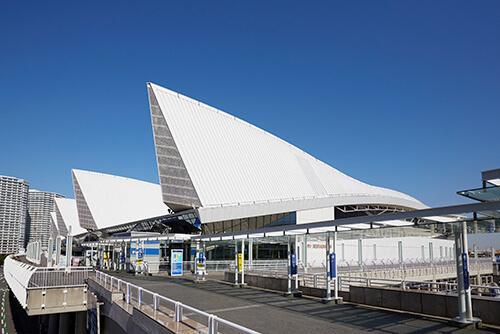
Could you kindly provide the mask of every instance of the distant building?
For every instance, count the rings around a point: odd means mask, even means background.
[[[28,196],[29,185],[27,181],[14,177],[4,176],[0,176],[0,254],[6,254],[17,253],[19,249],[24,247],[25,241],[25,231],[27,214]]]
[[[59,198],[64,196],[55,193],[36,190],[29,190],[28,203],[28,211],[29,215],[28,219],[29,233],[29,241],[42,241],[42,247],[46,247],[51,233],[51,221],[50,212],[55,211],[55,198]]]

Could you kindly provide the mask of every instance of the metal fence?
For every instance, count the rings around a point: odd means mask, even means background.
[[[203,311],[182,303],[163,296],[138,286],[102,272],[96,270],[96,280],[100,285],[109,290],[123,293],[123,301],[128,305],[134,306],[139,308],[144,307],[150,307],[154,313],[159,312],[179,323],[185,323],[188,327],[187,320],[194,321],[206,327],[202,332],[210,334],[232,332],[230,333],[258,334],[258,332]]]
[[[90,273],[93,271],[93,267],[79,267],[63,268],[37,267],[34,271],[28,283],[28,288],[38,288],[61,287],[81,286],[85,285]]]
[[[341,276],[338,279],[340,291],[349,291],[349,286],[376,287],[395,288],[405,290],[414,290],[431,292],[456,293],[457,289],[457,283],[453,281],[438,282],[409,280],[409,281],[398,279],[389,279]],[[493,276],[485,276],[479,285],[471,284],[471,292],[475,295],[498,297],[500,296],[500,288],[493,284]],[[326,277],[324,273],[317,273],[315,274],[304,274],[300,276],[301,285],[308,287],[326,289]]]

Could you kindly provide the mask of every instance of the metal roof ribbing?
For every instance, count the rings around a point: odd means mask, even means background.
[[[80,187],[83,196],[98,229],[105,228],[125,223],[169,214],[168,207],[162,202],[161,190],[159,185],[134,179],[106,174],[73,169],[73,174]]]
[[[149,84],[157,100],[200,199],[203,207],[219,207],[237,205],[244,203],[263,202],[307,197],[318,198],[344,196],[353,197],[352,204],[356,204],[356,198],[370,197],[373,203],[405,206],[413,208],[422,208],[427,207],[419,201],[405,194],[392,190],[369,185],[344,174],[294,146],[265,131],[235,117],[202,103],[154,84]]]

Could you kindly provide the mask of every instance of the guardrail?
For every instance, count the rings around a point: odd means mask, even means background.
[[[259,334],[259,332],[250,329],[201,310],[163,296],[118,278],[96,270],[96,281],[105,288],[111,291],[117,291],[123,293],[123,300],[127,305],[136,306],[140,309],[143,306],[150,306],[154,312],[161,312],[175,321],[175,322],[184,323],[185,318],[206,326],[208,334],[212,334],[223,333],[225,328],[233,332],[248,334]],[[190,317],[185,316],[185,311],[190,312]]]
[[[376,287],[396,288],[404,290],[414,290],[431,292],[456,293],[457,289],[457,282],[443,282],[421,281],[412,280],[408,281],[404,280],[357,277],[339,276],[338,279],[340,291],[349,291],[349,286]],[[319,273],[317,274],[305,274],[301,275],[301,285],[308,287],[319,288],[326,289],[326,278],[324,273]],[[493,285],[477,285],[471,284],[471,290],[472,294],[481,296],[489,296],[496,297],[500,296],[500,287]],[[493,276],[488,276],[485,284],[493,283]]]
[[[28,289],[33,288],[40,288],[69,287],[85,285],[90,273],[93,271],[93,267],[81,267],[61,268],[41,267],[37,267],[31,276],[28,285]]]

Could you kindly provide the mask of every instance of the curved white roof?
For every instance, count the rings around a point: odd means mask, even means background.
[[[204,221],[224,218],[223,214],[215,214],[222,207],[232,207],[230,217],[252,215],[253,210],[242,208],[246,203],[256,207],[255,202],[262,208],[259,213],[284,211],[297,205],[299,209],[351,204],[377,204],[394,205],[411,208],[425,208],[424,204],[410,196],[396,191],[366,184],[341,172],[294,146],[259,128],[215,108],[162,87],[149,83],[148,88],[160,179],[164,201],[172,208],[200,207],[200,216],[207,212],[213,212],[215,216],[207,217]],[[276,202],[295,202],[277,206]],[[240,214],[235,213],[235,207],[239,207]]]
[[[59,227],[57,221],[57,216],[56,212],[50,212],[50,236],[53,238],[60,234]]]
[[[71,226],[71,235],[78,235],[86,232],[86,230],[80,226],[78,217],[76,201],[75,199],[63,198],[55,198],[56,209],[56,213],[58,213],[57,224],[58,224],[60,235],[65,236],[69,232]]]
[[[161,198],[161,190],[159,185],[134,179],[95,172],[73,169],[72,172],[76,201],[78,204],[78,214],[81,226],[88,229],[100,229],[140,220],[169,214],[168,213],[168,208],[163,202]]]

